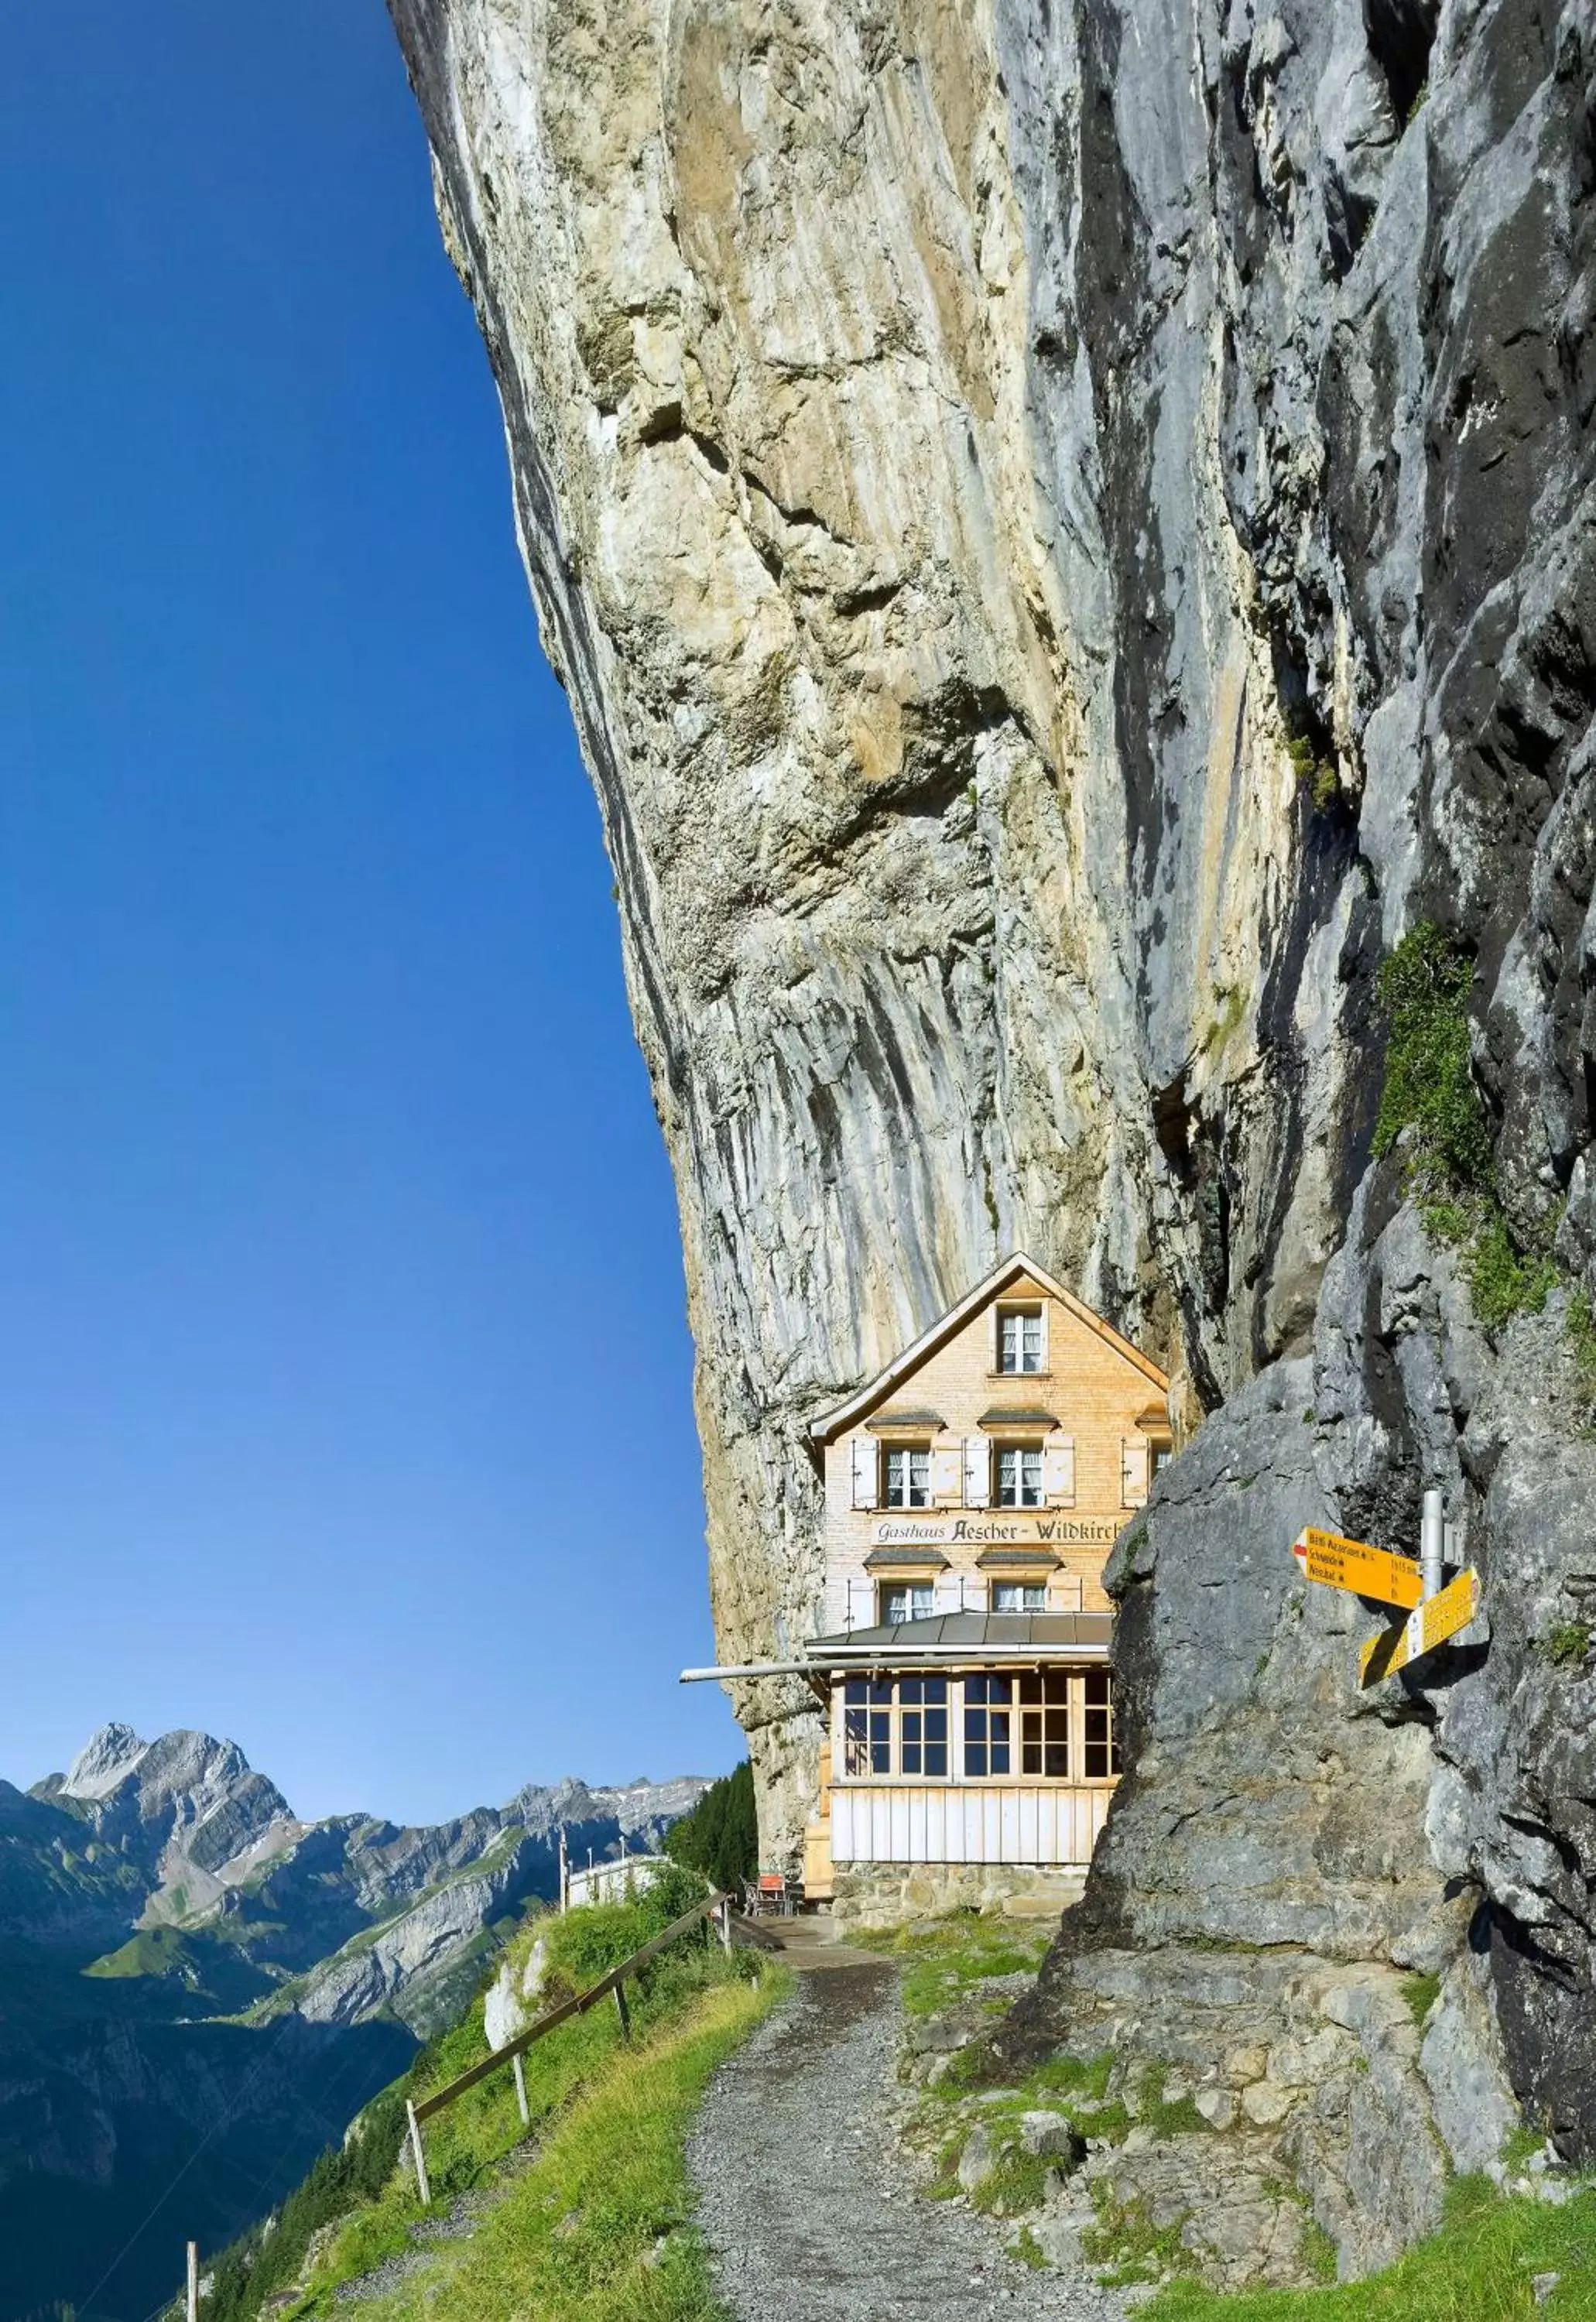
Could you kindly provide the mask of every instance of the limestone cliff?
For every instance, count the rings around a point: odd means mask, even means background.
[[[1016,1244],[1030,1248],[1177,1367],[1192,1412],[1239,1397],[1172,1481],[1121,1575],[1142,1757],[1093,1887],[1096,1944],[1053,1983],[1175,1935],[1300,1946],[1325,1961],[1485,1959],[1516,2083],[1586,2137],[1589,2073],[1558,2076],[1558,2029],[1589,1997],[1589,1776],[1573,1742],[1584,1697],[1535,1648],[1582,1562],[1570,1501],[1588,1488],[1553,1320],[1492,1341],[1369,1144],[1380,1067],[1374,965],[1419,918],[1451,925],[1477,963],[1473,1017],[1506,1213],[1523,1242],[1554,1230],[1571,1278],[1596,1250],[1587,1054],[1596,595],[1591,504],[1594,25],[1588,0],[389,0],[432,140],[440,215],[499,379],[521,530],[548,651],[569,689],[616,864],[632,1001],[678,1183],[698,1371],[717,1634],[728,1659],[781,1650],[814,1614],[818,1528],[798,1431]],[[1492,1590],[1494,1641],[1441,1702],[1421,1686],[1369,1716],[1346,1697],[1345,1648],[1280,1560],[1280,1528],[1317,1512],[1409,1534],[1421,1485],[1443,1482]],[[812,1778],[812,1728],[771,1688],[745,1702],[770,1837],[791,1840]],[[1208,1843],[1240,1776],[1262,1785],[1225,1847]],[[1368,2195],[1339,2180],[1321,2202],[1333,2231]],[[1348,1800],[1380,1777],[1380,1813]]]

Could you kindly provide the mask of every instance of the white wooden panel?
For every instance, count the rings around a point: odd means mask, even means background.
[[[837,1862],[927,1863],[969,1861],[1026,1867],[1086,1866],[1107,1815],[1111,1792],[1049,1786],[875,1785],[838,1783],[831,1790],[832,1860]]]
[[[930,1485],[933,1502],[939,1505],[959,1506],[962,1503],[963,1485],[963,1444],[959,1439],[935,1443],[931,1450]]]
[[[1146,1438],[1139,1433],[1123,1440],[1123,1498],[1126,1507],[1140,1507],[1146,1503],[1149,1476],[1149,1445]]]
[[[1044,1498],[1052,1504],[1074,1505],[1076,1494],[1075,1469],[1075,1445],[1073,1438],[1055,1436],[1048,1440],[1044,1448],[1043,1465],[1043,1487]]]
[[[853,1504],[855,1509],[873,1509],[879,1505],[879,1477],[880,1465],[878,1446],[873,1437],[862,1433],[853,1437],[851,1446],[853,1493]]]
[[[1049,1859],[1049,1851],[1044,1842],[1041,1829],[1042,1798],[1035,1790],[1019,1792],[1017,1801],[1016,1860],[1036,1862]]]
[[[988,1506],[990,1503],[991,1457],[990,1442],[983,1435],[963,1440],[964,1504],[972,1508]]]

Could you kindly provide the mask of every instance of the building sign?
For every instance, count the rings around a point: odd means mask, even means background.
[[[1045,1546],[1057,1550],[1070,1547],[1113,1545],[1122,1526],[1110,1519],[1078,1518],[1062,1513],[1038,1513],[994,1516],[879,1519],[872,1527],[873,1543],[881,1547],[1017,1547]]]

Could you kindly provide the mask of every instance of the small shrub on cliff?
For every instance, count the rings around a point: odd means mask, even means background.
[[[1559,1274],[1548,1248],[1524,1250],[1516,1240],[1498,1196],[1491,1121],[1473,1070],[1469,1006],[1473,971],[1471,961],[1438,927],[1427,922],[1416,926],[1381,965],[1376,990],[1388,1022],[1386,1071],[1373,1140],[1375,1154],[1386,1154],[1405,1138],[1409,1189],[1418,1199],[1426,1229],[1434,1239],[1459,1249],[1476,1318],[1484,1329],[1497,1331],[1516,1313],[1541,1312]]]
[[[1592,1641],[1592,1632],[1589,1624],[1582,1622],[1572,1621],[1554,1624],[1540,1641],[1543,1653],[1555,1667],[1580,1667],[1589,1659]]]
[[[1416,1130],[1415,1167],[1424,1191],[1440,1200],[1453,1189],[1494,1190],[1494,1174],[1491,1134],[1485,1106],[1473,1073],[1469,1010],[1473,964],[1438,927],[1427,921],[1413,928],[1380,966],[1376,992],[1388,1019],[1386,1072],[1373,1140],[1376,1154],[1388,1152],[1405,1130]]]

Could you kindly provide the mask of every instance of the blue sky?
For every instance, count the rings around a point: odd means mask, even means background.
[[[673,1193],[624,1001],[610,873],[564,701],[543,663],[514,536],[497,407],[473,318],[443,256],[431,210],[424,142],[379,0],[277,0],[272,8],[35,3],[10,11],[0,154],[5,335],[0,361],[0,1774],[32,1782],[108,1718],[225,1732],[310,1815],[351,1806],[430,1819],[572,1769],[599,1779],[727,1767],[741,1745],[719,1690],[677,1687],[678,1667],[712,1655]],[[642,1347],[616,1396],[606,1350]]]

